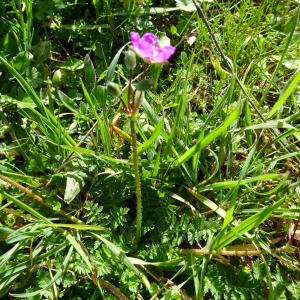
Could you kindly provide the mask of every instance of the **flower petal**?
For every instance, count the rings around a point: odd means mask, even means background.
[[[133,50],[143,59],[147,62],[158,63],[163,63],[167,62],[170,57],[172,56],[176,49],[175,47],[171,46],[166,46],[160,47],[158,37],[152,33],[145,33],[141,38],[138,32],[131,32],[130,35]]]
[[[138,41],[140,38],[140,36],[138,32],[131,32],[130,34],[130,38],[132,42]]]
[[[152,33],[145,33],[142,37],[140,41],[141,44],[151,46],[151,47],[156,46],[158,47],[159,46],[158,44],[158,40],[157,36]]]

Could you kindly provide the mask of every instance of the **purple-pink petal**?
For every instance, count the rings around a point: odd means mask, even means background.
[[[145,33],[141,38],[138,32],[131,32],[130,35],[133,50],[142,58],[147,62],[158,63],[162,63],[167,62],[170,57],[171,57],[177,48],[170,46],[166,46],[160,47],[159,44],[158,37],[152,33]]]
[[[151,33],[145,33],[142,37],[140,41],[140,43],[145,45],[152,46],[158,46],[156,47],[160,46],[158,44],[158,40],[157,36]]]
[[[130,37],[132,44],[137,46],[140,39],[140,37],[139,33],[135,32],[131,32],[130,35]]]

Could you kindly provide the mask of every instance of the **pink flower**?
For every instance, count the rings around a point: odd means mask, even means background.
[[[175,47],[171,46],[166,46],[160,47],[158,37],[152,33],[145,33],[141,38],[138,32],[130,32],[130,38],[132,43],[132,47],[135,52],[138,55],[147,62],[154,63],[163,63],[167,62],[170,57],[172,56],[176,49]]]

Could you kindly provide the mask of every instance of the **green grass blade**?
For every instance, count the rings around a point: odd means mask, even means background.
[[[246,126],[251,126],[252,124],[251,110],[250,107],[249,102],[246,100],[244,103],[244,108],[243,106],[245,119],[244,121]],[[246,132],[246,138],[249,148],[253,143],[253,139],[252,132]]]
[[[187,86],[188,82],[189,81],[185,80],[185,84],[183,88],[182,94],[176,97],[177,99],[178,105],[173,125],[172,124],[172,129],[167,141],[167,145],[165,147],[164,151],[164,155],[168,154],[171,145],[173,144],[176,133],[180,132],[180,128],[182,127],[182,120],[186,109],[187,97]],[[176,94],[179,94],[179,90],[181,89],[179,82],[178,81],[178,85]]]
[[[122,261],[132,272],[142,280],[145,286],[149,291],[150,293],[151,289],[150,283],[147,278],[131,261],[120,248],[115,245],[103,237],[100,236],[96,234],[93,234],[93,235],[103,242],[114,255],[117,259]]]
[[[42,292],[48,288],[57,280],[61,277],[62,277],[64,272],[68,265],[73,251],[73,247],[70,247],[68,252],[62,264],[63,268],[58,270],[54,277],[52,278],[50,282],[45,285],[42,289],[32,292],[28,292],[24,293],[16,294],[11,293],[12,296],[18,298],[26,298],[33,297],[37,295],[42,294]]]
[[[214,212],[216,213],[224,219],[225,219],[226,215],[226,211],[220,207],[214,202],[202,195],[197,192],[194,189],[188,188],[187,189],[191,195],[193,195],[196,199],[200,201]]]
[[[24,263],[21,263],[14,266],[14,267],[7,270],[4,273],[0,274],[1,275],[0,282],[0,295],[3,290],[9,286],[11,286],[20,275],[30,266],[28,261]]]
[[[203,187],[199,187],[197,191],[215,190],[230,189],[241,185],[245,185],[251,183],[259,181],[275,180],[279,180],[287,174],[282,174],[272,173],[270,174],[266,174],[240,180],[232,181],[226,181],[213,183],[209,185]]]
[[[281,57],[278,63],[275,68],[274,72],[272,73],[272,77],[270,78],[270,82],[268,87],[265,90],[260,100],[260,104],[262,104],[265,100],[273,84],[274,85],[275,84],[274,79],[282,65],[284,61],[284,59],[287,55],[289,48],[291,45],[292,39],[294,35],[297,28],[297,24],[299,23],[300,15],[300,3],[299,3],[296,15],[295,15],[289,35],[286,41],[286,43],[281,55]]]
[[[35,188],[36,188],[40,185],[37,182],[35,177],[22,174],[10,171],[10,170],[0,165],[0,175],[4,175],[10,178],[15,181],[19,182],[24,183],[29,186]]]
[[[10,199],[12,201],[18,206],[26,211],[30,213],[39,219],[44,221],[49,224],[53,225],[53,223],[45,217],[24,203],[12,196],[7,193],[3,194]],[[81,256],[91,272],[93,268],[91,264],[89,258],[80,245],[72,235],[68,234],[67,233],[67,238],[70,243],[76,250],[80,256]]]
[[[272,120],[262,123],[249,126],[248,126],[242,129],[246,130],[244,131],[253,130],[262,129],[273,128],[277,128],[286,129],[284,128],[291,129],[295,129],[295,127],[289,124],[283,119],[278,119],[280,120]]]
[[[102,121],[97,112],[94,104],[89,93],[88,92],[83,82],[81,80],[81,85],[86,99],[93,113],[98,125],[99,126],[103,144],[104,150],[105,148],[105,153],[108,154],[111,152],[110,147],[110,135],[107,124],[106,125],[105,121]]]
[[[107,230],[107,228],[100,226],[93,225],[69,224],[60,224],[57,223],[53,224],[42,224],[36,225],[36,228],[52,227],[53,228],[71,228],[73,229],[86,231],[87,230],[94,231],[98,231]]]
[[[63,145],[60,145],[60,148],[61,147],[68,150],[79,153],[89,156],[94,156],[104,161],[120,164],[124,165],[129,164],[128,160],[120,159],[118,159],[101,154],[99,152],[93,151],[93,150],[80,147],[75,147]]]
[[[240,113],[238,109],[236,109],[225,119],[224,123],[201,140],[199,141],[192,147],[188,150],[179,158],[177,162],[176,167],[180,166],[183,163],[188,160],[216,139],[221,135],[225,133],[227,128],[239,117],[239,113]]]
[[[248,186],[246,187],[254,194],[262,196],[266,196],[270,195],[275,194],[275,192],[281,188],[286,182],[289,177],[289,174],[286,174],[286,176],[282,178],[279,182],[275,187],[271,189],[266,192],[258,192],[254,189]]]
[[[224,202],[229,198],[230,198],[230,205],[228,209],[227,208],[226,216],[223,223],[223,229],[228,226],[232,219],[236,205],[239,188],[240,185],[238,185],[232,189],[228,194],[228,198],[225,199]],[[239,181],[241,181],[244,176],[246,176],[248,170],[250,165],[251,160],[253,159],[254,155],[256,152],[256,148],[254,145],[250,151],[241,171],[239,177]]]
[[[53,116],[49,110],[47,110],[43,103],[34,90],[17,70],[15,70],[12,66],[4,57],[0,55],[0,61],[17,80],[28,95],[34,102],[39,109],[44,115],[45,118],[46,116],[49,120],[49,124],[48,126],[55,130],[56,134],[64,139],[66,143],[73,145],[75,145],[76,144],[69,134],[66,133],[66,132],[57,120],[57,119],[54,115]]]
[[[141,104],[147,116],[153,124],[157,124],[159,121],[159,117],[154,110],[147,100],[148,99],[143,99],[142,104]],[[155,99],[155,95],[154,95],[150,93],[151,98]]]
[[[108,82],[113,80],[113,76],[117,65],[121,54],[125,48],[126,47],[127,47],[129,43],[127,43],[117,52],[110,65],[107,71],[106,80],[106,82]]]
[[[41,112],[45,112],[45,108],[41,100],[38,96],[33,89],[23,77],[4,57],[0,55],[0,61],[8,70],[17,80],[20,84],[24,90],[30,97],[34,102]]]
[[[286,198],[282,198],[282,199],[278,201],[272,205],[267,207],[258,213],[248,218],[243,221],[238,225],[230,230],[229,232],[225,233],[222,230],[220,233],[214,241],[212,245],[212,249],[221,249],[225,247],[241,236],[248,232],[254,228],[256,228],[262,223],[268,219],[274,211],[284,203],[285,199]]]
[[[13,257],[20,247],[21,245],[21,243],[18,243],[16,244],[11,248],[0,256],[0,267],[3,271],[4,270],[3,266]],[[1,291],[1,287],[0,289]]]
[[[75,238],[75,237],[68,233],[66,237],[67,239],[81,257],[85,263],[91,273],[93,271],[93,267],[90,261],[90,259],[88,255],[83,249],[82,247]]]
[[[89,55],[88,54],[85,56],[84,63],[84,72],[85,70],[84,84],[86,87],[89,93],[92,93],[92,90],[95,88],[96,84],[96,74],[94,66],[92,61]]]
[[[9,194],[5,192],[4,191],[4,196],[8,198],[17,206],[31,214],[40,220],[42,220],[49,224],[53,223],[49,220],[49,219],[45,217],[41,214],[23,202],[14,197]]]
[[[176,258],[171,260],[160,262],[150,262],[140,259],[133,257],[128,257],[129,260],[132,264],[137,265],[150,265],[158,267],[173,267],[181,265],[184,265],[184,259],[180,257],[181,258]]]
[[[269,119],[279,110],[288,98],[297,87],[300,80],[300,69],[298,69],[293,77],[287,84],[282,94],[275,104],[274,105],[271,110],[267,117]]]
[[[20,230],[16,230],[8,236],[5,241],[8,244],[13,244],[20,241],[28,239],[32,239],[37,236],[43,233],[40,231],[28,231]]]
[[[158,126],[157,124],[153,133],[149,139],[144,143],[138,147],[138,154],[140,154],[148,149],[155,141],[159,136],[162,130],[164,122],[164,121],[163,117],[158,124]]]
[[[81,119],[89,122],[92,123],[92,120],[88,117],[84,115],[79,113],[78,110],[78,109],[74,103],[75,103],[74,100],[69,97],[64,93],[60,90],[59,89],[58,94],[59,98],[65,107],[72,112],[77,116],[81,118]]]

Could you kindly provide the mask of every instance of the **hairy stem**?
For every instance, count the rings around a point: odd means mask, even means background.
[[[135,126],[136,116],[134,115],[130,117],[131,137],[132,148],[133,162],[133,168],[135,179],[136,202],[136,211],[137,215],[136,222],[136,230],[135,243],[137,247],[141,237],[142,219],[142,202],[141,183],[139,171],[139,161],[137,149],[137,142]]]

